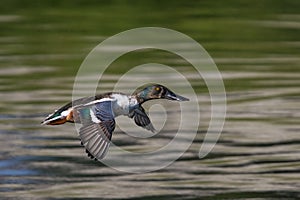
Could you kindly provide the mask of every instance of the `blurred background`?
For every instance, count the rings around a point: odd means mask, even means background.
[[[89,199],[200,199],[300,199],[300,139],[299,135],[300,99],[300,1],[295,0],[211,1],[121,1],[47,0],[41,1],[1,0],[0,5],[0,173],[0,196],[5,199]],[[221,138],[211,153],[202,160],[197,157],[209,119],[209,94],[203,82],[191,79],[190,81],[200,100],[202,118],[196,139],[184,155],[168,167],[158,171],[144,174],[129,174],[120,172],[88,159],[77,137],[75,128],[72,124],[56,127],[41,127],[40,123],[46,115],[71,100],[73,83],[78,69],[86,56],[95,46],[108,37],[129,29],[149,26],[170,28],[190,36],[202,45],[215,61],[223,77],[227,95],[227,118]],[[134,52],[123,56],[110,66],[101,91],[109,91],[118,77],[133,66],[151,62],[162,63],[187,72],[190,67],[185,61],[170,53],[157,50],[144,52]],[[166,127],[163,134],[158,134],[154,139],[142,140],[132,139],[117,128],[113,138],[116,144],[135,151],[154,146],[159,142],[167,142],[172,139],[172,127]]]

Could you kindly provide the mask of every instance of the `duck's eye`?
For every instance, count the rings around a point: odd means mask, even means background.
[[[155,88],[156,91],[160,91],[160,88],[158,87]]]

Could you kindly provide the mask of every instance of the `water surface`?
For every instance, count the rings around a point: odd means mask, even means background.
[[[0,196],[5,199],[76,199],[89,198],[118,199],[248,199],[299,199],[300,177],[300,139],[299,135],[300,99],[300,68],[299,47],[300,23],[299,2],[290,0],[284,1],[274,0],[243,2],[234,0],[226,1],[175,2],[147,1],[132,2],[64,1],[43,1],[39,2],[7,1],[0,2],[0,95]],[[48,114],[71,99],[74,78],[81,63],[90,50],[106,38],[125,30],[145,26],[156,26],[174,29],[190,36],[203,45],[215,61],[223,77],[227,93],[228,107],[227,119],[220,140],[208,156],[200,160],[197,155],[210,119],[209,95],[203,81],[191,78],[190,80],[198,96],[201,109],[201,121],[197,136],[187,152],[179,159],[168,167],[158,171],[142,174],[129,174],[120,172],[87,158],[82,148],[73,124],[53,127],[40,126],[40,121]],[[137,65],[152,62],[165,64],[186,72],[188,76],[193,77],[189,64],[180,58],[166,52],[153,50],[146,52],[136,52],[124,56],[112,64],[104,82],[100,84],[99,90],[107,91],[113,88],[115,80],[124,72]],[[113,139],[119,146],[135,151],[143,151],[168,142],[171,138],[175,127],[167,126],[161,133],[150,139],[137,139],[124,134],[120,128],[116,129]],[[165,77],[171,87],[175,81],[170,77]],[[134,87],[131,82],[124,89]]]

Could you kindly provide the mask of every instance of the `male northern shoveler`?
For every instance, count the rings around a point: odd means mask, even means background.
[[[82,98],[69,103],[65,105],[48,116],[42,123],[45,125],[58,125],[66,122],[81,123],[82,125],[79,131],[79,136],[82,144],[86,149],[87,155],[93,159],[102,159],[106,155],[112,136],[112,134],[115,128],[115,122],[114,118],[120,115],[124,115],[134,119],[136,125],[140,126],[155,133],[155,130],[151,122],[144,109],[141,105],[148,100],[159,99],[165,99],[179,101],[187,101],[190,100],[174,93],[163,85],[155,84],[151,84],[137,90],[131,95],[126,95],[122,93],[111,92],[97,95],[93,97]]]

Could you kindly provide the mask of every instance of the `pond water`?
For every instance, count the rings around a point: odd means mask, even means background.
[[[166,1],[111,2],[87,1],[48,0],[38,2],[2,0],[0,4],[0,96],[0,197],[6,199],[196,199],[300,199],[300,127],[299,123],[300,111],[300,2],[291,0],[239,1],[178,1],[173,3]],[[66,124],[62,126],[41,126],[40,122],[51,112],[72,99],[72,91],[76,73],[87,54],[97,45],[108,37],[128,29],[150,26],[170,28],[188,35],[201,44],[213,58],[222,75],[227,95],[227,118],[220,138],[213,150],[205,158],[199,159],[198,154],[206,132],[210,118],[210,103],[209,94],[203,80],[193,79],[193,72],[190,65],[180,57],[161,50],[153,50],[130,53],[121,57],[111,65],[99,86],[99,92],[111,90],[118,79],[126,72],[135,66],[147,63],[159,63],[170,66],[183,72],[189,79],[197,95],[201,113],[200,125],[193,143],[183,155],[169,166],[153,172],[136,174],[121,172],[89,159],[80,145],[74,124]],[[176,116],[178,104],[163,102],[161,106],[155,107],[150,114],[154,124],[163,129],[152,138],[136,138],[124,133],[124,129],[134,130],[136,135],[141,130],[121,117],[118,122],[126,127],[117,127],[113,137],[114,143],[123,148],[137,152],[147,151],[169,142],[177,128],[176,123],[161,124],[159,110],[164,109]],[[179,86],[173,76],[164,75],[155,67],[148,66],[149,74],[140,75],[120,87],[125,91],[134,89],[146,77],[161,78],[168,87]],[[87,81],[83,88],[88,88],[95,75],[87,76]],[[177,93],[190,96],[188,92],[181,90]],[[192,112],[193,108],[187,102],[187,109]],[[185,127],[186,135],[190,127]]]

